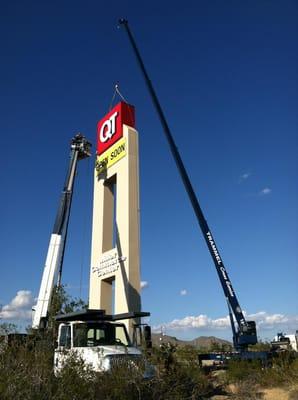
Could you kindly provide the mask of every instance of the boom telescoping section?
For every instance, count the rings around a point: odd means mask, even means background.
[[[39,293],[37,303],[33,310],[33,319],[32,328],[36,329],[41,328],[45,328],[47,324],[48,313],[55,285],[60,286],[64,254],[71,206],[73,190],[77,167],[77,162],[90,156],[91,145],[83,135],[79,133],[72,138],[70,149],[71,149],[69,165],[62,193],[60,202],[55,221],[53,231],[51,235]]]
[[[128,21],[124,19],[120,19],[119,24],[124,26],[126,32],[136,57],[144,78],[152,100],[155,107],[161,123],[172,154],[186,191],[188,195],[198,222],[202,232],[212,258],[228,304],[233,334],[233,339],[234,347],[238,350],[245,350],[248,345],[257,343],[256,325],[254,321],[246,321],[225,267],[222,259],[220,255],[213,236],[202,211],[188,175],[170,130],[152,83],[150,80],[134,38],[128,25]],[[237,331],[234,322],[234,316],[238,327]]]

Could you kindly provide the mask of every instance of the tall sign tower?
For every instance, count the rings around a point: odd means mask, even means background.
[[[117,314],[141,311],[140,290],[140,250],[139,227],[139,169],[138,146],[138,132],[134,129],[135,123],[134,107],[121,101],[97,124],[97,157],[94,176],[94,195],[90,282],[89,309],[103,309],[110,314]],[[130,335],[132,332],[132,324],[140,321],[125,320]]]

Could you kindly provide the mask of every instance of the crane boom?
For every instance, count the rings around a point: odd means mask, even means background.
[[[91,145],[82,134],[78,134],[71,140],[71,147],[70,160],[58,210],[50,240],[40,288],[37,303],[34,309],[32,328],[36,329],[45,327],[47,323],[48,312],[55,284],[60,285],[61,281],[62,268],[67,234],[71,206],[74,183],[78,161],[91,155],[90,151]]]
[[[205,218],[197,198],[179,152],[176,145],[156,94],[147,72],[134,38],[128,25],[128,21],[124,19],[120,19],[119,24],[124,26],[128,36],[144,78],[161,123],[172,154],[186,191],[188,195],[198,222],[214,263],[226,298],[232,310],[238,325],[238,332],[236,332],[236,338],[234,342],[236,348],[242,349],[246,348],[248,344],[254,344],[257,342],[255,321],[246,321],[225,267],[210,229]]]

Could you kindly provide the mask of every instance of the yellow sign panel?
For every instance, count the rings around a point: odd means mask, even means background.
[[[126,155],[126,147],[127,147],[125,138],[122,138],[122,139],[118,141],[101,155],[97,157],[95,167],[98,175],[102,173],[121,159]]]

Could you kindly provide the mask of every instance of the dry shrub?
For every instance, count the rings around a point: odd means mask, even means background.
[[[29,340],[28,342],[3,348],[0,354],[0,400],[47,400],[51,399],[60,400],[123,400],[151,400],[158,399],[162,400],[205,399],[212,389],[207,379],[201,372],[197,366],[178,363],[175,359],[168,369],[164,369],[164,360],[160,358],[160,363],[156,364],[157,372],[153,379],[147,381],[143,377],[143,368],[137,367],[119,366],[106,373],[97,373],[89,369],[81,359],[72,357],[67,362],[59,375],[55,377],[53,373],[53,348],[49,339],[43,340]]]
[[[249,383],[253,385],[257,383],[259,374],[262,368],[261,363],[256,360],[248,361],[234,360],[229,361],[226,377],[229,383],[236,383],[249,381]]]
[[[270,367],[264,368],[260,361],[230,361],[227,372],[227,381],[239,385],[243,384],[245,388],[246,384],[252,388],[259,386],[266,387],[284,387],[288,388],[298,383],[298,359],[293,356],[293,353],[287,352],[275,355],[272,360]]]
[[[53,353],[47,343],[41,343],[35,347],[29,342],[11,345],[1,350],[0,357],[0,396],[1,400],[19,399],[23,400],[48,399],[52,394],[52,385],[50,384],[52,379],[52,369],[48,367],[52,365]]]
[[[235,395],[234,394],[233,399],[238,400],[257,400],[261,398],[262,398],[262,394],[258,389],[256,385],[254,385],[249,381],[241,381],[243,382],[238,382]]]

